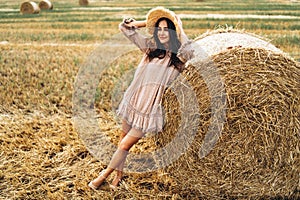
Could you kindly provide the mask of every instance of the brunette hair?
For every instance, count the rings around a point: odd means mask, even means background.
[[[184,63],[177,57],[177,53],[179,48],[180,48],[181,44],[177,36],[176,29],[174,24],[170,19],[166,18],[161,18],[156,22],[153,36],[156,44],[156,49],[152,49],[148,54],[149,60],[151,61],[152,59],[157,57],[157,58],[161,59],[165,57],[166,55],[166,50],[164,46],[160,41],[157,34],[158,30],[159,23],[164,20],[166,20],[169,32],[169,38],[170,36],[169,45],[169,49],[171,52],[171,57],[169,65],[170,66],[175,65],[173,66],[181,72],[182,72]]]

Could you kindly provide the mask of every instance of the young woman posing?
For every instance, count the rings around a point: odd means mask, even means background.
[[[158,7],[149,11],[145,21],[137,21],[131,18],[123,20],[119,27],[126,37],[135,44],[144,54],[142,59],[136,70],[133,80],[126,91],[118,109],[117,113],[122,119],[122,132],[120,136],[120,140],[117,151],[114,154],[107,168],[100,173],[98,177],[90,182],[89,187],[96,190],[114,170],[118,171],[110,186],[113,190],[117,187],[123,175],[123,169],[127,154],[133,145],[137,143],[147,132],[161,132],[163,127],[163,117],[161,103],[162,96],[165,90],[184,68],[184,63],[178,58],[178,51],[182,44],[186,43],[188,39],[183,30],[181,20],[171,11],[162,7]],[[136,31],[137,28],[147,27],[152,37],[148,38]]]

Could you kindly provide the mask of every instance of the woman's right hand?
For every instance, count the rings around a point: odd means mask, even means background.
[[[128,27],[129,28],[141,28],[146,26],[146,22],[145,20],[143,21],[136,21],[135,19],[131,18],[127,18],[123,20],[124,26]]]
[[[128,27],[129,28],[134,28],[135,26],[133,22],[137,21],[136,20],[132,18],[126,18],[124,19],[123,20],[124,26]]]
[[[126,24],[128,24],[134,21],[137,21],[135,19],[131,18],[126,18],[122,21]]]

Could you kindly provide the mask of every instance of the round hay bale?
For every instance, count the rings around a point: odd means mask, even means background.
[[[38,14],[40,12],[40,8],[39,7],[35,2],[29,1],[27,2],[23,2],[20,7],[20,12],[23,14]]]
[[[48,0],[42,0],[39,4],[39,8],[42,10],[52,10],[53,8],[53,4]]]
[[[87,6],[89,3],[89,1],[87,0],[79,0],[79,5],[82,6]]]
[[[172,87],[166,90],[163,101],[167,121],[163,133],[157,135],[157,142],[158,148],[162,148],[170,143],[176,136],[176,132],[182,125],[184,130],[197,129],[196,134],[189,146],[179,159],[164,169],[177,182],[176,191],[192,193],[199,197],[214,199],[253,199],[262,198],[266,199],[279,198],[295,198],[299,191],[300,157],[299,148],[300,120],[300,67],[297,62],[272,47],[268,49],[258,43],[256,47],[248,47],[255,44],[247,40],[247,34],[242,35],[242,41],[237,37],[233,39],[240,41],[231,46],[223,37],[228,33],[214,33],[213,41],[208,42],[208,36],[197,39],[197,43],[207,43],[211,45],[207,48],[212,61],[190,62],[180,78],[173,82]],[[211,110],[213,97],[210,96],[208,85],[213,85],[208,81],[213,79],[214,73],[208,73],[204,75],[200,69],[209,69],[207,68],[217,69],[219,75],[224,83],[226,103],[226,107],[219,108],[226,110],[226,119],[221,128],[221,134],[209,153],[202,157],[199,151],[204,143],[205,137],[210,127],[219,122],[212,120],[214,110]],[[197,127],[188,122],[181,123],[181,106],[174,92],[178,88],[184,88],[183,79],[187,80],[195,94],[199,108],[198,114],[190,118],[197,117],[199,121]],[[178,143],[172,149],[182,149],[182,143]],[[187,95],[184,99],[190,99]]]

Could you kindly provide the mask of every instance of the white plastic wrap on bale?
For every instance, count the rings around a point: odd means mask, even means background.
[[[247,34],[248,33],[232,32],[226,32],[222,33],[217,33],[203,37],[199,37],[195,39],[195,45],[199,47],[200,46],[204,52],[210,56],[218,54],[222,52],[231,48],[237,47],[248,48],[263,48],[263,49],[272,51],[276,53],[284,53],[279,49],[275,47],[275,46],[268,42],[253,35]]]
[[[40,2],[39,5],[40,9],[43,10],[52,10],[53,8],[53,4],[48,0],[44,0]]]
[[[29,1],[27,2],[23,2],[20,7],[20,12],[23,14],[38,14],[40,12],[40,8],[39,7],[35,2]]]

